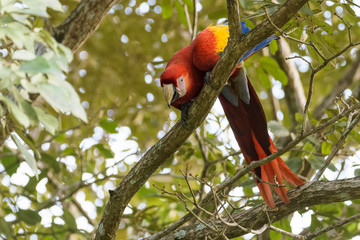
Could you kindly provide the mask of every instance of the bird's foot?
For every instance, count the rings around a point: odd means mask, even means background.
[[[204,80],[206,84],[209,84],[210,83],[210,79],[211,71],[210,71],[206,72],[206,73],[204,77]]]
[[[191,106],[194,101],[195,100],[191,100],[181,105],[181,122],[184,127],[189,130],[190,129],[190,125],[188,123],[188,110],[190,106]]]

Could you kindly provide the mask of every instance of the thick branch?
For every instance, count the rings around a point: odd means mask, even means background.
[[[289,111],[293,126],[296,126],[295,113],[303,113],[305,104],[306,103],[306,99],[303,87],[298,70],[297,69],[294,61],[290,60],[284,60],[290,56],[291,50],[289,45],[283,37],[278,42],[278,50],[274,57],[277,62],[282,70],[284,71],[288,78],[288,84],[284,88],[286,101]]]
[[[153,146],[131,170],[123,180],[111,194],[97,231],[95,239],[114,239],[116,234],[121,217],[125,208],[130,200],[138,190],[158,167],[186,141],[191,134],[204,120],[234,67],[238,59],[249,49],[255,46],[275,32],[270,22],[267,20],[248,33],[241,36],[238,42],[229,41],[229,44],[212,72],[210,83],[204,86],[200,94],[190,108],[188,113],[189,121],[188,120],[189,129],[185,128],[179,121],[158,143]],[[272,16],[272,20],[276,25],[281,27],[292,18],[308,0],[289,0]],[[230,29],[239,28],[231,25]],[[232,24],[237,21],[231,21],[228,23]],[[230,35],[234,34],[230,32]]]
[[[276,203],[278,207],[278,211],[268,211],[268,215],[272,222],[275,222],[302,208],[319,204],[327,204],[337,202],[342,202],[348,200],[356,199],[360,198],[360,191],[357,190],[360,188],[360,177],[355,178],[325,182],[321,181],[310,183],[289,191],[290,204],[284,204],[278,199]],[[237,223],[242,226],[251,229],[259,229],[269,223],[264,210],[266,208],[265,204],[262,204],[242,212],[231,215]],[[210,229],[202,227],[201,223],[183,227],[176,232],[175,232],[163,239],[169,240],[172,239],[205,239],[205,237],[214,237],[218,234],[210,230]],[[247,232],[235,226],[231,227],[228,226],[225,232],[226,237],[231,238],[241,236],[247,233]],[[222,221],[217,220],[212,222],[214,222],[218,228],[222,229],[224,227],[221,222]]]
[[[69,48],[74,52],[88,39],[97,28],[100,24],[109,11],[119,0],[82,0],[66,19],[65,21],[55,28],[54,36],[57,41],[62,43]]]

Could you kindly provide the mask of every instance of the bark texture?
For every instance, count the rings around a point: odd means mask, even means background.
[[[284,71],[288,78],[288,84],[284,88],[286,101],[290,115],[293,126],[296,126],[297,123],[295,119],[295,113],[303,113],[305,104],[306,102],[306,98],[304,93],[304,89],[301,81],[300,76],[294,61],[285,59],[290,56],[291,50],[289,45],[283,37],[278,42],[278,50],[274,57],[277,62],[282,70]]]
[[[70,48],[73,52],[77,51],[80,46],[90,37],[100,24],[109,11],[119,0],[82,0],[66,19],[65,21],[55,28],[54,32],[54,36],[57,41],[62,43],[66,46]]]
[[[300,187],[289,191],[290,204],[284,204],[277,197],[276,206],[278,207],[278,211],[268,211],[268,215],[272,222],[276,222],[282,218],[287,216],[292,213],[305,207],[321,204],[326,204],[336,202],[341,202],[360,198],[360,177],[326,182],[322,181],[308,183]],[[232,215],[236,223],[244,227],[255,230],[263,227],[264,225],[269,223],[266,213],[266,208],[265,204],[262,204],[247,210]],[[161,239],[164,240],[173,240],[190,239],[194,240],[199,239],[214,239],[218,234],[205,227],[202,223],[194,224],[179,229],[175,232]],[[228,226],[225,231],[226,238],[232,238],[241,236],[248,233],[235,226]],[[213,221],[220,229],[224,229],[224,225],[218,219]]]
[[[111,194],[110,198],[107,204],[102,218],[96,233],[95,239],[114,239],[124,210],[131,199],[134,195],[159,166],[185,142],[191,134],[204,120],[214,103],[216,98],[225,84],[238,59],[249,49],[255,46],[268,37],[276,31],[268,19],[246,34],[241,35],[232,33],[239,31],[239,26],[234,25],[237,21],[238,16],[231,16],[229,13],[230,35],[229,42],[220,59],[212,72],[210,83],[205,85],[196,100],[189,109],[188,116],[188,128],[186,128],[179,122],[156,144],[148,150],[138,163],[134,166],[123,180]],[[289,0],[271,16],[271,21],[279,27],[281,27],[293,17],[308,0]],[[237,10],[229,9],[231,14]]]

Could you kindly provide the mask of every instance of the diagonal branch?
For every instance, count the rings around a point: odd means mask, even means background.
[[[303,135],[299,136],[282,149],[279,151],[261,160],[253,162],[240,170],[231,178],[221,184],[222,185],[217,186],[217,193],[221,193],[225,189],[230,187],[246,174],[257,167],[267,163],[280,156],[292,149],[300,142],[307,137],[311,135],[319,132],[323,130],[345,116],[347,116],[360,109],[360,103],[359,103],[345,110],[335,117],[322,124],[321,124],[307,132]],[[156,240],[174,231],[188,221],[192,219],[192,214],[187,214],[176,222],[171,224],[166,228],[155,234],[150,237],[151,240]],[[208,193],[197,206],[204,207],[212,201],[213,195],[210,193]],[[199,213],[200,209],[198,207],[192,210],[195,214]]]
[[[54,29],[54,36],[57,41],[62,43],[66,46],[70,48],[75,53],[81,45],[88,39],[97,28],[100,24],[109,11],[119,0],[82,0],[77,6],[65,20],[64,22]]]
[[[305,239],[306,237],[306,240],[314,239],[316,237],[324,233],[334,229],[338,227],[346,224],[351,222],[358,221],[359,221],[360,217],[360,213],[359,213],[352,216],[336,222],[333,224],[325,228],[320,229],[316,231],[313,233],[306,234]]]
[[[280,38],[278,42],[278,50],[274,57],[277,62],[282,70],[284,71],[288,78],[288,84],[284,86],[285,95],[286,101],[289,111],[293,127],[295,127],[297,123],[295,119],[295,113],[303,113],[305,104],[306,103],[306,99],[303,86],[301,81],[300,76],[294,61],[286,61],[285,59],[290,56],[291,50],[289,45],[284,38]]]
[[[178,149],[188,138],[197,127],[203,122],[214,103],[216,98],[225,84],[229,75],[235,66],[239,58],[249,49],[255,46],[275,32],[270,22],[266,20],[251,31],[237,38],[236,42],[230,41],[217,64],[212,72],[210,83],[204,86],[200,94],[190,108],[188,114],[189,119],[188,123],[189,129],[186,128],[179,122],[156,144],[148,150],[137,164],[132,168],[128,174],[112,193],[106,207],[97,231],[95,239],[114,239],[124,210],[128,203],[138,190],[166,159]],[[282,26],[292,18],[308,0],[289,0],[272,15],[272,21],[278,26]],[[231,29],[240,29],[240,27],[232,25],[238,21],[233,18],[238,18],[238,16],[229,15],[230,33],[231,39],[233,34]],[[234,5],[238,1],[232,1]]]
[[[275,222],[302,208],[319,204],[326,204],[336,202],[342,202],[348,200],[356,199],[360,198],[360,191],[357,190],[360,188],[360,177],[326,182],[320,181],[304,185],[295,189],[289,191],[290,204],[284,204],[279,199],[276,203],[278,207],[277,211],[268,211],[269,219],[273,222]],[[262,204],[257,206],[233,215],[232,216],[236,223],[244,227],[256,230],[261,228],[268,223],[268,219],[264,217],[266,209],[265,204]],[[170,233],[169,235],[161,239],[165,240],[180,239],[175,237],[182,235],[182,239],[193,239],[193,240],[209,238],[210,239],[216,236],[215,233],[204,227],[199,222],[179,229],[178,231]],[[224,233],[228,239],[241,236],[248,232],[235,226],[227,226],[227,227]],[[224,227],[222,222],[219,220],[214,221],[214,224],[220,229]],[[357,217],[350,218],[351,221],[356,219],[360,216],[353,215]],[[341,224],[332,227],[341,226]]]

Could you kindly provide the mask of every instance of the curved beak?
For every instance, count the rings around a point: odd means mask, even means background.
[[[165,97],[165,99],[169,107],[170,107],[171,104],[179,98],[179,94],[176,90],[176,87],[172,84],[163,84],[163,93]]]

